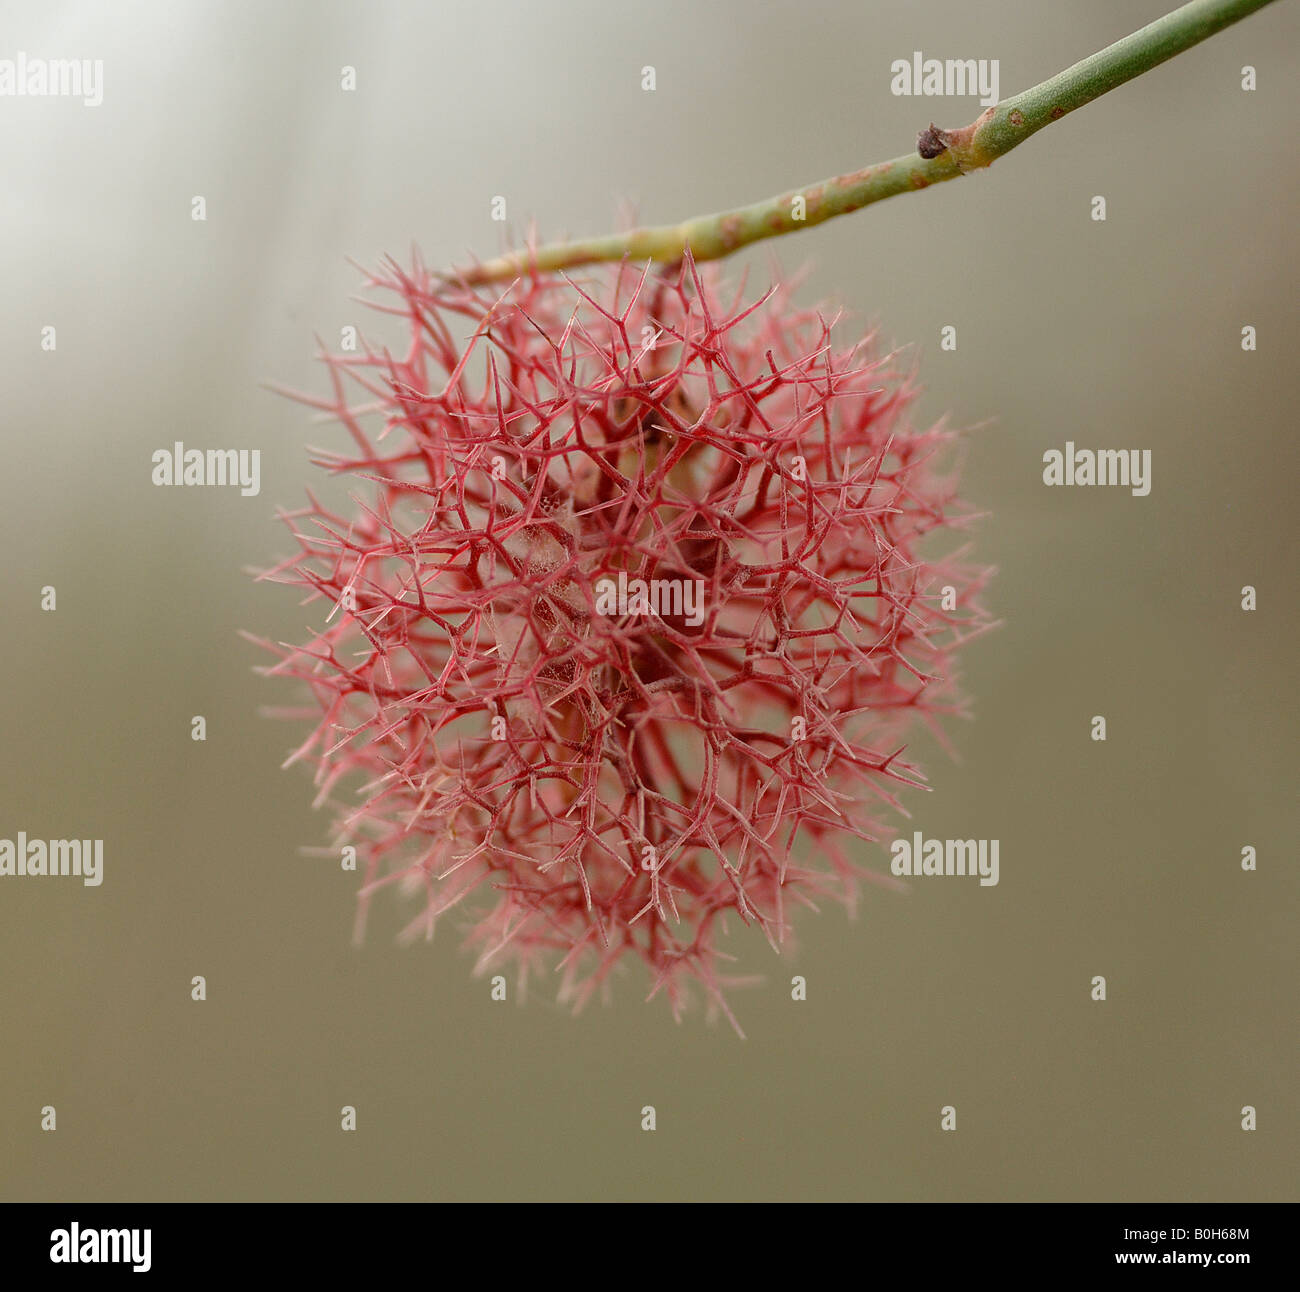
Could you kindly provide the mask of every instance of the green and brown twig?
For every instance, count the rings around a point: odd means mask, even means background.
[[[990,108],[967,127],[946,132],[933,126],[922,132],[914,152],[734,210],[693,218],[677,224],[643,228],[589,239],[526,249],[451,272],[445,276],[473,285],[625,258],[669,264],[679,261],[688,247],[696,261],[717,259],[760,240],[806,229],[898,194],[919,190],[988,166],[1046,126],[1264,7],[1273,0],[1193,0],[1185,5],[1037,85]]]

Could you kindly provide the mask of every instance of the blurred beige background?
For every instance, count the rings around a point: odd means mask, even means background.
[[[739,931],[730,948],[768,981],[735,999],[748,1041],[694,1014],[680,1025],[628,975],[612,1004],[574,1019],[543,997],[493,1005],[448,924],[431,946],[394,944],[409,907],[377,902],[367,945],[350,946],[355,878],[301,852],[326,840],[306,771],[277,769],[302,732],[257,716],[290,692],[251,673],[260,656],[235,631],[295,637],[307,620],[291,593],[242,572],[288,550],[273,508],[296,505],[315,475],[304,446],[343,442],[259,382],[321,389],[312,336],[364,321],[352,267],[418,245],[434,264],[498,249],[492,195],[549,234],[603,232],[626,198],[652,223],[737,204],[905,151],[922,126],[972,120],[976,101],[892,98],[889,62],[911,56],[999,58],[1005,98],[1159,15],[1167,0],[720,3],[0,4],[1,54],[104,59],[104,104],[0,99],[0,347],[3,365],[0,833],[105,838],[106,882],[0,881],[0,1197],[7,1199],[1294,1199],[1297,1147],[1294,749],[1297,181],[1293,142],[1300,96],[1300,6],[1282,2],[1050,129],[987,172],[862,212],[780,245],[786,266],[813,265],[805,296],[830,297],[920,355],[927,392],[917,415],[972,425],[966,493],[986,509],[977,551],[1001,569],[987,600],[1005,623],[964,658],[977,718],[955,730],[961,763],[921,746],[936,792],[908,801],[926,835],[1001,839],[1001,885],[922,881],[907,898],[870,890],[856,925],[835,909],[805,920],[786,958]],[[149,454],[174,442],[262,450],[262,492],[154,489]],[[1041,454],[1065,443],[1153,450],[1152,495],[1042,486]],[[190,715],[207,715],[208,742],[190,742]],[[959,351],[939,352],[942,325],[958,326]],[[808,977],[808,1003],[789,1001],[793,973]],[[339,1131],[341,1105],[358,1107],[358,1132]],[[1245,583],[1260,589],[1256,613],[1237,608]],[[1092,975],[1107,976],[1109,1001],[1089,1001]],[[1108,742],[1088,739],[1094,713],[1108,717]],[[958,1108],[957,1133],[939,1132],[943,1104]],[[1244,844],[1259,849],[1258,873],[1239,870]],[[1088,219],[1093,194],[1107,196],[1107,223]],[[1258,352],[1240,351],[1242,325],[1258,327]],[[339,91],[341,66],[358,68],[356,93]],[[1258,91],[1240,91],[1242,65],[1258,67]],[[1239,1129],[1242,1105],[1258,1107],[1259,1130]],[[58,1107],[58,1131],[38,1129],[44,1104]],[[659,1110],[655,1134],[638,1129],[645,1103]],[[208,1002],[190,1002],[194,974],[207,976]],[[769,249],[744,258],[765,283]]]

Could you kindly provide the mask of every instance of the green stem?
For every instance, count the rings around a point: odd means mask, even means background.
[[[629,259],[674,264],[688,247],[697,261],[720,258],[756,241],[798,231],[895,195],[925,188],[990,164],[1044,127],[1265,6],[1273,0],[1193,0],[1180,8],[1040,84],[989,109],[970,125],[957,131],[926,131],[922,136],[929,159],[916,152],[731,211],[691,219],[676,225],[659,226],[512,253],[447,275],[471,285],[513,278],[521,274],[561,270],[591,263]]]

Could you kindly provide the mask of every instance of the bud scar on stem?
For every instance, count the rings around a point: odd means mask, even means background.
[[[641,228],[588,240],[530,248],[447,273],[445,277],[471,286],[536,273],[558,271],[593,263],[624,260],[676,263],[688,248],[696,261],[721,258],[760,240],[802,230],[898,194],[922,189],[989,165],[1046,126],[1273,2],[1269,0],[1193,0],[1172,12],[1040,84],[988,109],[967,127],[949,132],[933,126],[920,134],[917,151],[741,208],[696,218],[674,225]]]

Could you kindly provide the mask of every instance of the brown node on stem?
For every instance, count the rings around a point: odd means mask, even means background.
[[[951,140],[948,132],[941,130],[932,123],[928,128],[918,134],[917,145],[920,156],[926,159],[933,159],[946,151]]]

